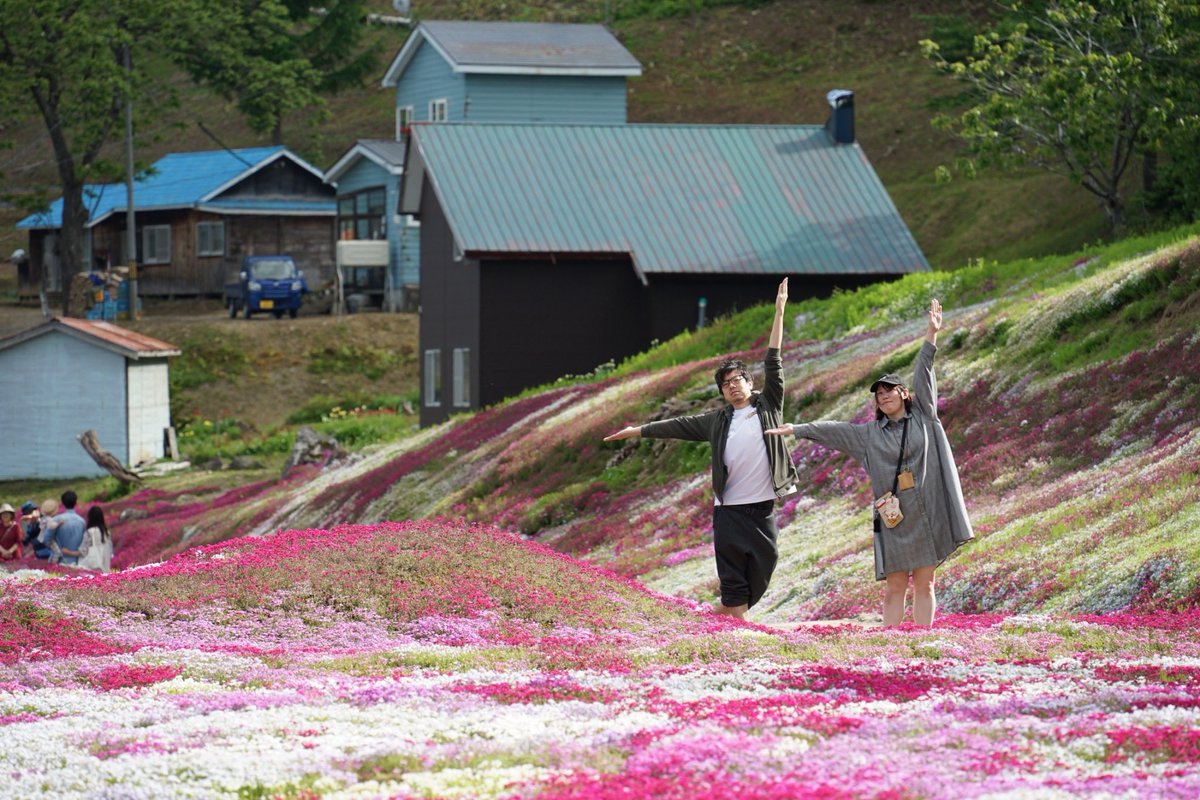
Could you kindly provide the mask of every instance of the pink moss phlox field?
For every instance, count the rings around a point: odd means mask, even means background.
[[[122,572],[0,584],[6,623],[0,667],[0,722],[24,743],[0,757],[7,784],[0,797],[98,797],[118,774],[124,794],[513,798],[952,798],[1009,795],[1189,797],[1200,791],[1195,730],[1200,729],[1200,644],[1194,635],[1195,612],[1074,616],[945,615],[932,630],[908,624],[890,631],[844,623],[785,630],[730,620],[494,526],[441,520],[284,531],[196,547],[159,564]]]
[[[0,727],[16,745],[0,750],[0,800],[10,797],[547,798],[878,798],[882,800],[1200,798],[1200,554],[1194,537],[1200,498],[1200,381],[1193,380],[1200,342],[1196,333],[1168,335],[1148,349],[1057,374],[1039,348],[1059,349],[1059,321],[1078,311],[1034,294],[951,311],[952,329],[938,355],[939,413],[954,448],[978,538],[939,568],[936,625],[877,628],[880,586],[870,579],[869,491],[862,468],[845,456],[800,440],[791,445],[802,485],[779,505],[781,567],[749,623],[713,615],[710,466],[706,443],[601,440],[620,426],[717,407],[709,360],[556,385],[334,464],[310,465],[239,489],[146,490],[102,504],[114,523],[117,572],[103,576],[25,559],[0,574]],[[871,418],[867,387],[880,370],[909,371],[922,322],[903,322],[826,341],[787,342],[787,419]],[[761,340],[743,358],[761,360]]]
[[[182,668],[168,665],[157,666],[149,665],[113,665],[90,677],[90,682],[99,689],[106,690],[150,685],[174,678],[182,672]]]
[[[3,598],[0,602],[0,664],[13,664],[18,662],[48,660],[81,656],[104,656],[122,652],[126,649],[103,638],[89,633],[76,621],[25,601]]]

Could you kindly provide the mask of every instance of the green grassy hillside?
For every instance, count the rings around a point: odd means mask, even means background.
[[[868,418],[867,386],[881,371],[907,373],[915,356],[929,297],[939,296],[948,312],[937,361],[941,416],[956,454],[977,538],[944,565],[940,601],[948,612],[1057,610],[1084,613],[1197,605],[1200,595],[1200,547],[1192,533],[1200,519],[1200,380],[1200,242],[1193,228],[1056,258],[978,263],[957,271],[924,274],[790,307],[784,351],[788,420]],[[498,525],[690,601],[712,601],[716,588],[711,561],[709,456],[707,445],[654,441],[603,444],[602,436],[627,424],[708,408],[716,401],[709,375],[714,362],[732,351],[758,360],[772,311],[766,304],[665,343],[606,374],[569,380],[386,444],[367,446],[350,459],[228,489],[228,473],[168,478],[125,498],[100,498],[114,515],[140,510],[118,526],[116,564],[125,568],[237,535],[265,535],[280,529],[440,517]],[[808,442],[795,442],[793,454],[802,477],[800,491],[780,506],[782,563],[755,619],[772,623],[874,614],[879,588],[871,578],[870,492],[856,463]]]
[[[1102,215],[1084,191],[1046,173],[994,174],[941,186],[934,183],[934,168],[953,162],[959,145],[929,124],[937,111],[952,109],[959,88],[927,65],[916,46],[920,39],[948,31],[958,36],[984,21],[994,6],[983,0],[923,0],[916,2],[877,0],[797,0],[722,2],[695,0],[531,0],[519,3],[472,0],[415,0],[414,19],[501,19],[607,23],[644,66],[644,76],[630,81],[629,116],[631,122],[823,124],[828,114],[824,94],[834,87],[856,91],[856,134],[931,263],[940,268],[956,268],[977,257],[1007,259],[1071,251],[1105,236]],[[387,138],[393,134],[392,94],[374,82],[332,98],[328,119],[304,113],[284,122],[285,143],[324,170],[360,138]],[[170,151],[267,144],[266,138],[252,133],[224,101],[193,92],[175,119],[141,120],[139,159],[148,163]],[[20,192],[57,181],[43,128],[32,118],[7,125],[18,146],[0,159],[5,187]],[[0,208],[0,250],[5,254],[25,245],[25,236],[11,227],[22,214],[13,208]],[[372,31],[386,54],[377,71],[380,77],[408,34],[406,28],[382,27]],[[388,0],[374,0],[379,13],[394,13]]]

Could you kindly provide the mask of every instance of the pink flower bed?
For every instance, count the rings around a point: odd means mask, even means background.
[[[293,531],[195,548],[159,565],[107,576],[77,576],[1,584],[5,624],[0,645],[0,727],[24,744],[0,755],[8,797],[102,796],[118,779],[124,793],[154,796],[250,794],[295,797],[646,798],[753,798],[1194,797],[1200,790],[1200,643],[1194,635],[1200,611],[1094,616],[946,615],[931,630],[908,625],[886,630],[843,622],[788,629],[732,621],[493,527],[443,521]]]

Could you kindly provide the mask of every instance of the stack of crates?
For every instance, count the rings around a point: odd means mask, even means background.
[[[92,308],[87,311],[86,318],[90,320],[115,321],[119,319],[130,319],[129,303],[129,293],[130,285],[128,281],[121,281],[115,288],[98,287],[95,291],[95,303]],[[142,308],[142,301],[138,298],[137,309],[140,315]]]
[[[126,280],[119,283],[116,301],[116,311],[117,319],[130,319],[141,315],[142,307],[141,298],[137,298],[137,315],[131,315],[130,310],[130,282]]]
[[[86,319],[93,320],[113,321],[117,319],[118,307],[118,300],[114,291],[101,286],[95,289],[95,304],[86,312]]]

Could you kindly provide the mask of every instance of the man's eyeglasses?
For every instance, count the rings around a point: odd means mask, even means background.
[[[720,386],[722,390],[730,388],[741,381],[745,380],[745,375],[738,375],[736,376],[725,380],[720,383]]]

